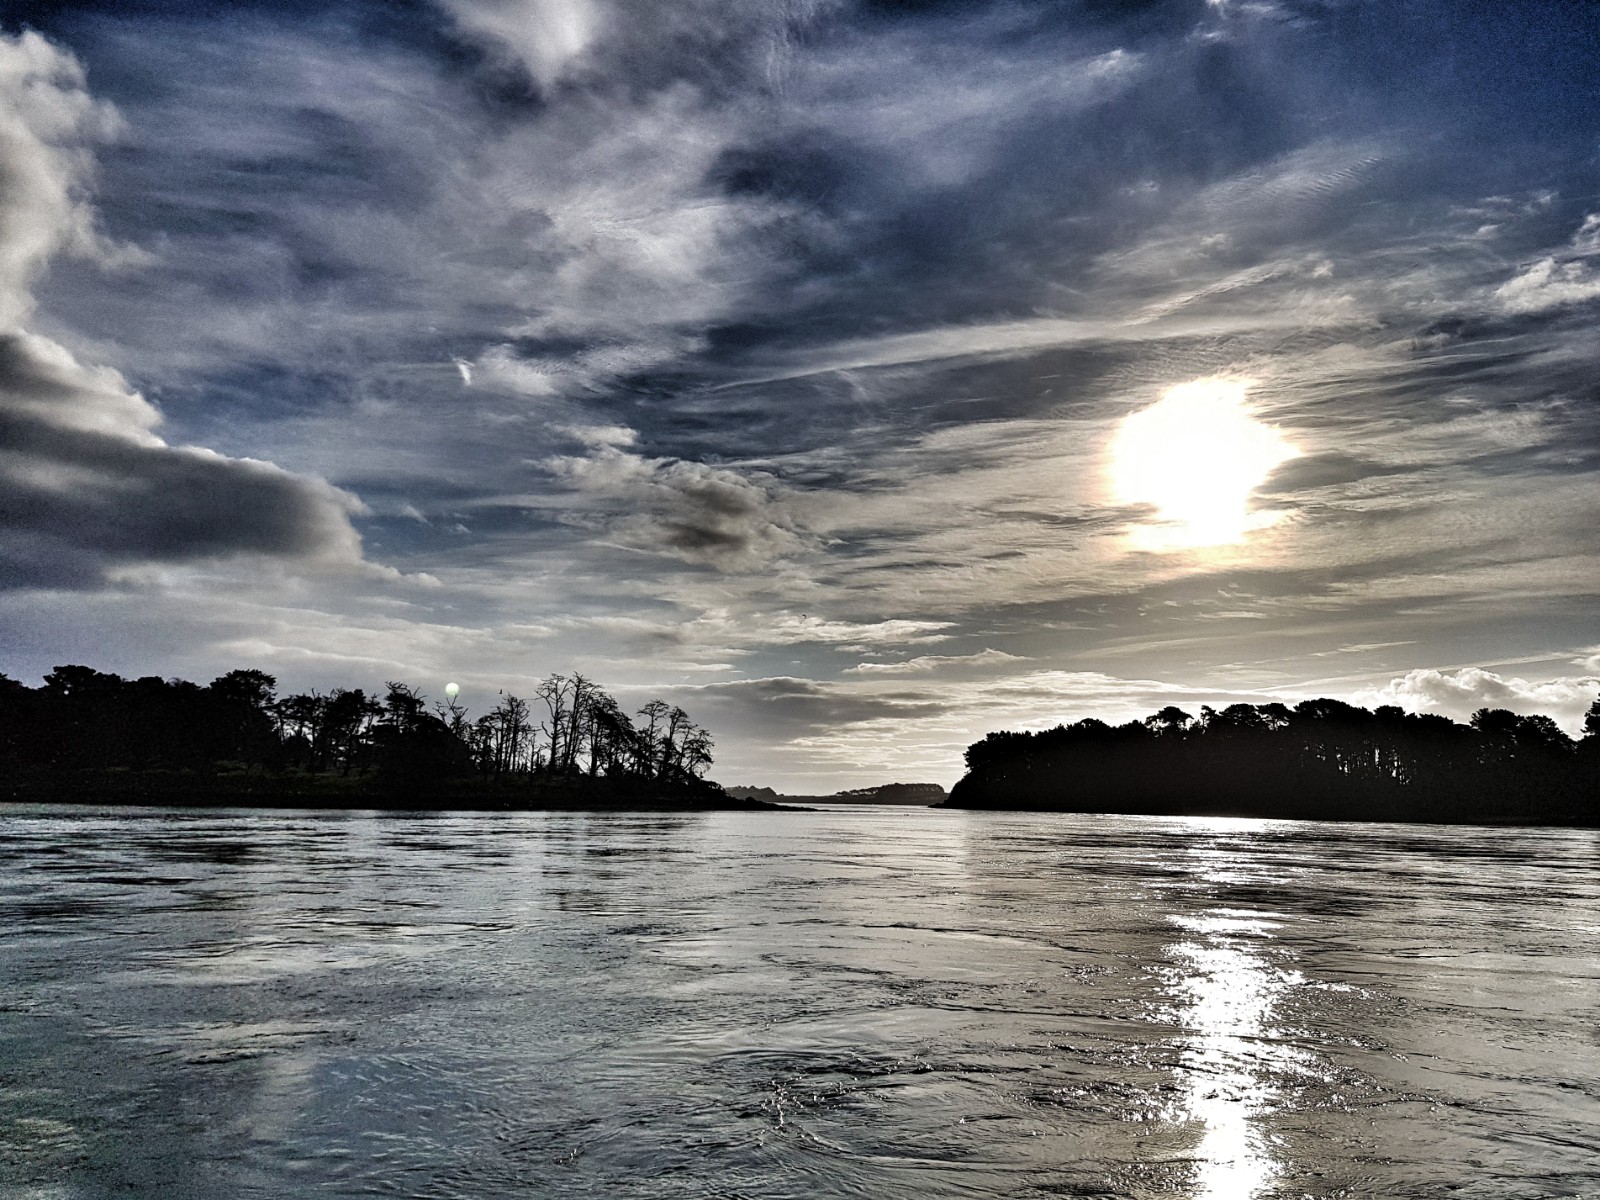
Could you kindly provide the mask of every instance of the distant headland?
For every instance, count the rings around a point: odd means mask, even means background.
[[[277,696],[275,677],[253,669],[233,670],[205,685],[151,676],[132,680],[72,664],[55,668],[36,689],[0,675],[0,800],[149,805],[433,809],[738,809],[771,807],[757,800],[734,798],[703,777],[712,762],[712,737],[682,709],[652,700],[630,717],[608,694],[582,675],[551,675],[538,685],[532,702],[501,692],[493,709],[473,719],[448,688],[446,701],[431,705],[414,687],[391,681],[381,697],[354,688]]]
[[[1600,826],[1600,698],[1588,710],[1582,739],[1573,740],[1547,716],[1524,716],[1500,709],[1480,709],[1466,726],[1434,714],[1413,714],[1389,705],[1373,711],[1328,698],[1295,704],[1235,704],[1219,711],[1203,706],[1197,718],[1172,705],[1140,721],[1113,726],[1092,718],[1038,732],[994,732],[966,750],[967,773],[951,790],[948,807],[1120,814],[1242,816],[1293,819]]]
[[[724,788],[727,794],[736,798],[773,803],[796,804],[837,804],[844,803],[870,805],[931,806],[943,803],[948,798],[945,789],[937,783],[891,783],[867,788],[850,789],[825,795],[780,794],[769,787],[732,786]]]

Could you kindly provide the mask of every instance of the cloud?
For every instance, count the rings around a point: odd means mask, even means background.
[[[925,655],[898,662],[864,662],[845,669],[846,674],[885,675],[923,674],[952,667],[982,667],[1027,661],[1024,657],[1010,654],[990,648],[970,655]]]
[[[266,462],[225,457],[199,447],[171,447],[155,433],[161,414],[112,370],[81,365],[63,346],[18,326],[33,308],[32,286],[52,254],[69,251],[96,256],[105,250],[84,197],[92,163],[88,146],[114,128],[114,115],[87,96],[78,63],[34,33],[0,39],[0,193],[8,201],[0,213],[0,587],[95,587],[120,568],[249,554],[347,565],[360,561],[360,543],[349,521],[359,502],[320,481],[294,476]]]
[[[542,465],[549,475],[583,499],[584,506],[568,511],[572,522],[597,528],[619,545],[728,570],[749,569],[801,546],[806,538],[785,508],[777,483],[770,478],[680,459],[646,457],[621,448],[623,429],[588,430],[594,444],[590,455],[549,457]]]
[[[1290,496],[1296,493],[1345,486],[1400,472],[1406,468],[1369,460],[1337,450],[1329,450],[1319,454],[1289,459],[1276,468],[1257,492],[1281,496]]]
[[[624,378],[692,358],[706,347],[704,330],[763,303],[762,288],[780,277],[787,252],[772,236],[790,218],[789,205],[764,197],[727,195],[713,182],[717,159],[746,133],[752,114],[684,81],[635,93],[601,87],[564,96],[538,120],[521,122],[493,136],[474,130],[473,194],[444,195],[447,212],[426,214],[464,224],[481,244],[500,245],[516,267],[496,274],[507,319],[499,338],[476,356],[486,381],[533,396],[591,392]],[[463,245],[451,252],[478,259],[483,252]],[[470,291],[451,299],[471,304]]]
[[[682,0],[669,5],[638,5],[625,0],[437,0],[462,35],[487,50],[500,64],[522,69],[545,97],[561,89],[606,88],[624,78],[641,89],[667,86],[680,77],[707,78],[730,66],[726,60],[754,47],[770,71],[781,71],[791,29],[817,14],[843,7],[839,0]]]
[[[1533,313],[1584,302],[1600,296],[1600,275],[1586,263],[1571,259],[1561,260],[1552,256],[1543,258],[1497,289],[1495,294],[1506,311],[1514,314]]]
[[[92,257],[106,249],[85,196],[93,174],[92,143],[108,139],[118,128],[116,111],[89,96],[80,64],[36,33],[27,30],[17,37],[0,36],[0,197],[0,328],[13,327],[33,311],[32,285],[49,260],[64,251]]]
[[[765,643],[774,645],[827,644],[859,651],[873,646],[922,644],[945,640],[951,622],[894,618],[876,622],[858,622],[783,612],[764,621],[759,635]]]
[[[673,336],[669,331],[642,337],[642,331],[635,331],[635,340],[620,343],[601,343],[582,350],[570,350],[566,353],[520,354],[509,344],[494,345],[483,351],[473,363],[457,363],[468,386],[493,388],[523,396],[537,398],[599,390],[619,377],[642,372],[683,355],[690,354],[702,344],[698,339]],[[576,327],[566,327],[562,332],[571,332]]]
[[[0,334],[0,514],[0,586],[95,586],[117,567],[248,554],[339,563],[359,561],[361,547],[347,517],[359,509],[354,499],[320,482],[293,476],[268,463],[225,457],[197,447],[170,447],[148,432],[152,414],[138,412],[139,397],[119,386],[111,373],[85,371],[55,344],[25,333]]]
[[[690,686],[679,690],[707,702],[707,707],[723,712],[726,718],[745,724],[753,721],[780,737],[794,737],[813,732],[878,721],[916,721],[942,714],[948,705],[932,693],[864,693],[813,680],[790,677],[769,677]]]
[[[901,646],[928,644],[946,640],[952,622],[892,618],[868,623],[786,611],[756,613],[717,607],[694,614],[680,613],[670,618],[623,615],[594,615],[563,618],[559,623],[564,630],[600,630],[637,649],[666,646],[690,648],[717,656],[746,656],[756,652],[789,647],[826,647],[859,653]]]
[[[1594,269],[1591,260],[1600,256],[1600,214],[1588,214],[1566,248],[1556,254],[1543,257],[1497,288],[1494,294],[1504,311],[1514,314],[1536,313],[1585,302],[1600,296],[1600,273]]]
[[[293,13],[253,11],[225,28],[196,11],[164,22],[86,18],[87,42],[129,78],[123,151],[106,170],[122,201],[120,218],[160,252],[148,279],[119,288],[114,352],[129,375],[214,375],[256,364],[290,375],[326,373],[340,381],[426,360],[452,365],[472,389],[535,398],[590,392],[699,353],[706,328],[755,306],[786,255],[768,236],[787,208],[766,198],[729,196],[712,178],[718,157],[744,137],[758,114],[695,78],[677,17],[636,6],[527,0],[462,0],[449,6],[451,26],[547,80],[583,75],[536,102],[476,56],[446,50],[442,41],[380,38],[347,7],[313,28],[297,26]],[[76,291],[69,298],[84,315],[105,316],[112,299]],[[727,22],[753,41],[775,19],[762,7],[760,17]],[[713,6],[703,6],[704,38],[720,46]],[[580,64],[604,59],[605,71],[588,73]]]
[[[441,0],[442,6],[455,18],[464,33],[526,67],[535,81],[543,87],[551,87],[578,64],[600,34],[608,15],[605,6],[593,0]]]
[[[609,426],[574,426],[562,427],[560,431],[566,434],[590,449],[605,447],[620,448],[635,445],[639,439],[637,431],[625,426],[611,425]]]
[[[1450,670],[1416,669],[1367,694],[1374,704],[1395,704],[1412,711],[1436,712],[1464,722],[1479,708],[1502,708],[1521,713],[1549,715],[1571,734],[1581,732],[1584,714],[1600,692],[1600,674],[1532,682],[1516,677],[1505,677],[1490,671],[1471,667]]]

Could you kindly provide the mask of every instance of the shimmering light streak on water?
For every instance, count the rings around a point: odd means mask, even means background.
[[[965,813],[910,809],[691,815],[393,815],[0,809],[0,1194],[5,1200],[254,1197],[819,1197],[1434,1198],[1600,1197],[1600,838],[1587,831],[1457,829]]]
[[[1269,935],[1273,924],[1219,915],[1178,921],[1207,940],[1182,942],[1169,950],[1184,969],[1174,989],[1190,1001],[1178,1015],[1180,1023],[1195,1034],[1185,1054],[1187,1109],[1205,1128],[1194,1153],[1197,1160],[1196,1196],[1209,1200],[1247,1200],[1261,1194],[1278,1173],[1278,1166],[1257,1122],[1271,1110],[1275,1090],[1258,1069],[1260,1058],[1279,1059],[1282,1066],[1293,1067],[1294,1052],[1271,1046],[1270,1019],[1278,994],[1297,981],[1293,975],[1275,970],[1258,954],[1239,946],[1245,936]]]

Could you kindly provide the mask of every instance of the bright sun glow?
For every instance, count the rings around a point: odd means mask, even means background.
[[[1151,505],[1157,510],[1154,522],[1136,527],[1132,536],[1138,548],[1158,550],[1240,543],[1248,531],[1275,523],[1275,514],[1251,512],[1250,497],[1278,465],[1300,454],[1276,429],[1254,418],[1244,399],[1251,380],[1204,378],[1174,386],[1155,404],[1126,418],[1112,443],[1112,487],[1118,502]]]

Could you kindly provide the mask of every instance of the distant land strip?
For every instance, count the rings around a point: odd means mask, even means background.
[[[732,797],[775,804],[853,804],[870,805],[933,806],[941,804],[947,799],[947,793],[941,785],[930,783],[891,783],[870,787],[844,790],[825,795],[779,793],[768,787],[730,786],[724,789]]]

